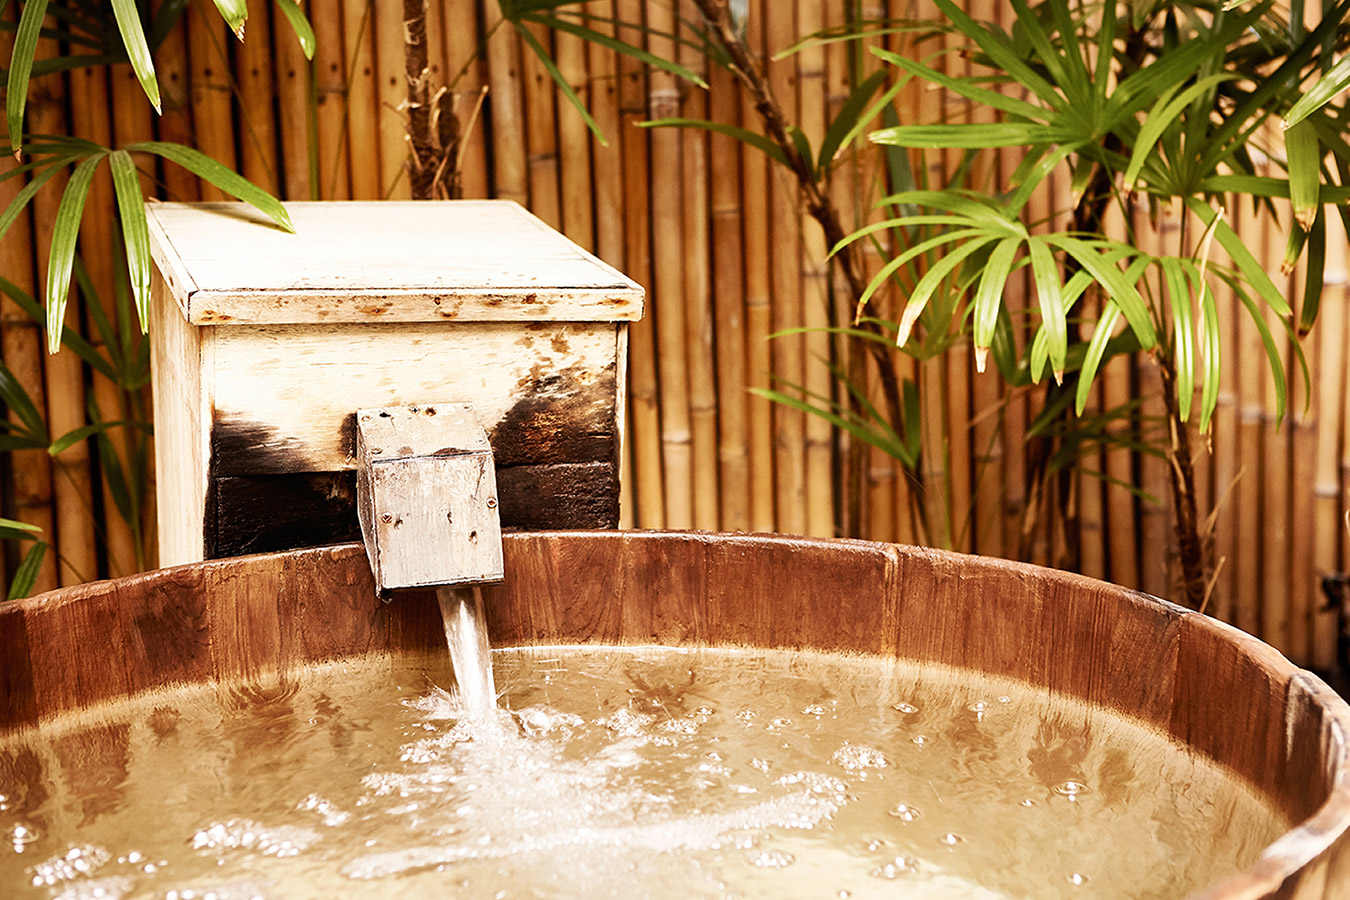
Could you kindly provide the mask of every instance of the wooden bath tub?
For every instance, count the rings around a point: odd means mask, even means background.
[[[1207,898],[1350,898],[1350,758],[1347,751],[1350,710],[1327,686],[1257,640],[1209,618],[1116,586],[1037,567],[894,545],[757,536],[627,532],[509,534],[505,540],[506,584],[485,589],[492,643],[732,644],[863,652],[973,668],[1071,694],[1140,719],[1239,772],[1297,823],[1250,868],[1195,896]],[[33,723],[61,712],[176,683],[237,679],[269,682],[313,661],[444,647],[439,612],[433,593],[408,595],[386,605],[375,598],[363,547],[346,545],[202,563],[63,590],[0,606],[0,730]]]

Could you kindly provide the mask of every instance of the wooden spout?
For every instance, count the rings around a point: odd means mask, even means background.
[[[357,507],[361,531],[377,587],[381,594],[403,588],[461,585],[502,581],[503,575],[502,544],[494,465],[491,447],[471,403],[438,403],[357,410]]]

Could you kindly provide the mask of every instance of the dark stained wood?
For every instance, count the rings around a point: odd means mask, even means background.
[[[617,527],[619,515],[619,479],[617,463],[610,458],[598,461],[498,467],[496,471],[502,527],[526,530],[571,529],[604,529]]]
[[[211,479],[207,500],[207,557],[211,559],[294,549],[357,540],[361,538],[355,503],[356,494],[355,471],[330,473],[303,473],[215,477]]]
[[[582,531],[504,535],[506,582],[483,589],[493,643],[722,644],[867,652],[971,668],[1018,679],[1117,709],[1182,741],[1242,775],[1298,823],[1256,865],[1192,898],[1226,900],[1271,897],[1317,900],[1350,897],[1350,708],[1324,685],[1254,638],[1198,614],[1102,582],[1032,566],[903,546],[765,536]],[[444,652],[439,613],[433,592],[403,592],[388,604],[376,598],[363,547],[349,545],[215,561],[74,588],[0,605],[0,729],[30,724],[68,710],[169,684],[218,680],[243,695],[285,698],[288,671],[323,660]],[[116,735],[92,756],[115,777]]]

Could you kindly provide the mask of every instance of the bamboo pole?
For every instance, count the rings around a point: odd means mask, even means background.
[[[278,96],[278,83],[274,81],[273,54],[269,16],[262,11],[248,19],[247,38],[235,46],[235,64],[233,68],[239,96],[238,121],[239,170],[242,175],[272,193],[277,193],[279,185],[277,142],[277,129],[272,103],[252,102],[252,98],[266,97],[270,100]],[[220,65],[228,66],[229,62],[222,57],[218,60]],[[299,124],[303,129],[303,116]]]
[[[563,227],[560,200],[559,155],[557,130],[559,114],[555,110],[555,85],[538,56],[527,49],[521,49],[525,106],[525,132],[528,161],[531,211],[555,229]],[[530,25],[529,30],[546,50],[550,47],[550,33],[540,26]]]
[[[1264,540],[1261,583],[1262,599],[1261,637],[1287,655],[1294,656],[1293,629],[1294,608],[1289,591],[1291,517],[1289,507],[1291,467],[1289,442],[1292,430],[1290,421],[1282,422],[1276,418],[1275,384],[1266,364],[1259,368],[1265,413],[1262,434],[1262,519]],[[1285,239],[1276,236],[1270,222],[1257,219],[1254,223],[1262,235],[1252,245],[1262,248],[1261,259],[1282,252]],[[1283,326],[1278,316],[1267,312],[1267,324],[1282,351],[1281,359],[1289,359],[1288,341],[1282,340]],[[1283,221],[1288,221],[1289,213],[1287,206],[1276,201]],[[1286,406],[1286,419],[1292,420],[1293,406],[1292,402]],[[1277,288],[1287,281],[1276,276]]]
[[[1139,508],[1143,503],[1121,487],[1108,487],[1105,493],[1106,518],[1108,526],[1107,538],[1110,580],[1129,587],[1139,587],[1142,582],[1142,556],[1139,546]],[[1133,397],[1132,368],[1129,358],[1119,357],[1103,367],[1098,376],[1101,406],[1105,410],[1118,409]],[[1118,484],[1133,484],[1136,454],[1126,450],[1114,450],[1105,453],[1105,470],[1109,479]],[[1100,294],[1094,291],[1079,304],[1098,317],[1103,309]],[[1123,217],[1113,208],[1109,215],[1110,233],[1119,233],[1124,226]]]
[[[1167,599],[1177,599],[1177,583],[1171,576],[1171,560],[1175,547],[1171,525],[1172,516],[1171,497],[1167,465],[1163,460],[1145,454],[1140,456],[1138,466],[1140,486],[1157,501],[1145,502],[1139,505],[1140,587],[1147,593]],[[1166,410],[1161,391],[1167,389],[1158,366],[1151,357],[1141,357],[1136,362],[1134,375],[1138,394],[1143,399],[1142,410],[1148,421],[1165,422]],[[1163,242],[1164,238],[1149,220],[1147,209],[1135,209],[1135,224],[1139,247],[1156,255],[1168,251]]]
[[[460,178],[463,197],[480,198],[489,196],[486,132],[488,128],[481,115],[475,120],[473,111],[478,105],[487,81],[484,57],[479,48],[484,36],[481,29],[480,6],[468,0],[448,0],[442,20],[445,54],[444,72],[446,78],[445,85],[454,95],[452,102],[460,120],[462,149]]]
[[[718,435],[718,471],[720,479],[720,526],[723,530],[746,531],[751,529],[751,486],[748,429],[747,361],[745,299],[743,283],[743,212],[741,201],[740,144],[727,135],[710,135],[712,273],[716,344]],[[713,121],[737,124],[740,100],[733,74],[715,65],[709,73],[709,115]]]
[[[708,139],[706,132],[693,128],[679,130],[680,144],[683,246],[683,299],[690,416],[693,516],[694,528],[713,531],[719,527],[718,412],[717,374],[714,359],[714,318],[712,290]],[[706,92],[686,88],[680,114],[686,118],[707,119],[708,99]],[[681,43],[675,56],[681,64],[707,78],[707,67],[701,51]],[[684,0],[679,12],[685,21],[697,21],[700,13],[688,0]]]
[[[347,107],[345,113],[349,164],[351,199],[374,200],[382,198],[379,130],[376,126],[382,117],[375,66],[374,0],[343,0],[342,13],[347,82]]]
[[[226,42],[235,40],[219,13],[201,4],[190,4],[185,14],[189,39],[188,45],[190,65],[192,117],[196,148],[228,168],[237,169],[232,123],[231,86],[226,59]],[[215,201],[233,199],[212,185],[202,182],[199,188],[201,199]]]
[[[769,167],[769,216],[771,308],[770,323],[775,332],[802,327],[804,319],[800,281],[801,231],[797,207],[795,181],[779,167]],[[806,516],[805,451],[806,422],[804,414],[777,403],[773,410],[777,509],[776,530],[794,534],[805,533],[808,524]],[[793,385],[805,384],[804,341],[800,334],[773,338],[770,347],[773,375]],[[765,5],[764,51],[766,58],[795,42],[795,2],[776,2]],[[795,120],[798,109],[796,85],[791,59],[768,64],[768,81],[788,121]]]
[[[280,149],[278,155],[281,161],[279,179],[285,198],[299,200],[318,199],[319,183],[317,179],[317,100],[312,88],[314,72],[291,28],[283,21],[273,23],[276,63],[275,71],[278,117],[280,121]],[[311,167],[311,141],[314,141],[314,163]]]
[[[1213,558],[1216,569],[1211,600],[1207,612],[1231,623],[1236,623],[1235,563],[1238,558],[1238,549],[1235,545],[1237,500],[1236,486],[1241,472],[1241,459],[1237,454],[1239,442],[1238,375],[1238,324],[1235,318],[1237,300],[1227,285],[1212,278],[1220,339],[1220,385],[1211,427],[1213,499],[1208,514],[1213,516]]]
[[[98,577],[94,522],[91,505],[92,487],[88,442],[80,441],[57,456],[54,484],[55,524],[53,548],[63,556],[58,570],[62,586]],[[47,427],[54,438],[85,425],[85,395],[82,363],[73,353],[63,352],[43,357]],[[32,82],[27,110],[28,132],[42,134],[67,134],[66,101],[65,85],[59,77],[45,77]],[[38,239],[38,275],[44,285],[50,238],[67,176],[65,172],[53,179],[33,200],[34,229]],[[79,298],[73,297],[67,308],[65,323],[79,330]],[[39,59],[59,54],[55,41],[43,37],[38,44],[37,55]]]
[[[1317,369],[1317,429],[1315,475],[1313,480],[1315,533],[1313,566],[1317,577],[1342,571],[1344,564],[1338,552],[1342,533],[1341,488],[1338,469],[1338,446],[1341,430],[1341,405],[1348,388],[1345,369],[1347,276],[1347,240],[1340,216],[1327,214],[1327,247],[1323,293],[1319,321],[1312,336],[1319,346],[1319,365]],[[1325,671],[1336,666],[1336,639],[1337,615],[1319,604],[1312,618],[1309,661],[1313,667]]]
[[[629,413],[631,422],[635,511],[634,521],[638,527],[657,528],[666,526],[664,475],[662,464],[661,423],[658,393],[653,299],[649,291],[645,316],[630,326]],[[625,243],[624,256],[626,274],[649,289],[653,283],[650,232],[649,135],[635,124],[647,118],[647,79],[643,66],[625,55],[619,62],[619,94],[623,141],[622,154]],[[614,0],[615,17],[638,27],[644,22],[642,0]],[[618,29],[620,39],[641,46],[644,35],[637,27]]]
[[[510,35],[509,26],[499,26],[503,34],[488,44],[488,68],[490,89],[488,99],[493,135],[493,174],[492,195],[498,198],[514,200],[522,204],[529,204],[529,170],[526,151],[526,125],[523,116],[523,102],[520,82],[522,78],[519,41]]]
[[[564,103],[558,114],[558,143],[560,160],[561,210],[562,231],[585,248],[593,250],[595,246],[592,194],[591,139],[590,131],[581,116]],[[588,109],[594,105],[591,81],[588,75],[586,47],[580,37],[562,32],[554,34],[557,64],[565,80],[571,85]],[[617,139],[612,131],[605,136],[607,140]]]
[[[346,34],[348,28],[355,30],[360,22],[345,19],[343,6],[350,7],[350,3],[332,7],[326,15],[311,15],[311,23],[315,32],[316,49],[312,65],[318,165],[318,198],[329,200],[350,200],[351,194],[346,119],[349,112],[347,54],[350,41]]]
[[[823,231],[816,222],[808,220],[799,211],[798,216],[801,240],[800,281],[802,321],[797,324],[811,330],[804,335],[803,384],[816,396],[830,397],[836,392],[828,362],[831,356],[830,338],[826,330],[832,322],[829,307],[829,269],[825,261],[828,252]],[[807,416],[804,423],[805,453],[804,523],[807,534],[827,537],[835,535],[834,497],[835,493],[834,434],[829,422],[817,416]],[[812,148],[818,151],[826,131],[826,61],[824,47],[816,45],[802,49],[782,65],[796,65],[799,101],[798,121]],[[824,25],[822,4],[803,0],[797,4],[796,35],[806,35],[820,31]]]
[[[772,356],[769,335],[772,331],[772,310],[770,300],[770,218],[769,214],[770,164],[759,150],[743,146],[740,151],[742,168],[742,207],[745,295],[747,375],[749,388],[763,390],[771,389]],[[777,493],[775,488],[774,417],[775,405],[764,397],[752,396],[748,399],[749,417],[748,424],[751,482],[751,529],[757,532],[774,531],[776,526]],[[762,53],[766,0],[752,0],[749,10],[746,41],[753,51]],[[757,113],[742,93],[742,122],[752,122]]]
[[[110,212],[114,207],[111,179],[101,173],[90,185],[85,207],[94,212],[83,220],[79,244],[80,256],[97,290],[95,296],[81,295],[84,305],[99,303],[109,322],[117,322],[113,252],[116,244]],[[71,125],[75,134],[105,146],[113,144],[112,125],[109,113],[108,69],[101,67],[75,69],[70,76]],[[128,575],[138,570],[138,551],[130,523],[119,515],[107,477],[100,479],[102,491],[102,516],[92,519],[95,531],[101,537],[106,556],[106,571],[113,575]],[[109,379],[95,374],[90,381],[99,415],[105,422],[128,419],[122,391]],[[114,431],[107,435],[122,461],[131,459],[126,431]],[[87,334],[91,344],[102,350],[105,344],[97,330],[89,327]],[[143,96],[123,97],[122,103],[146,103]]]
[[[49,455],[42,449],[14,451],[9,456],[11,485],[6,485],[7,512],[17,519],[42,529],[41,539],[50,543],[55,537],[55,507],[53,497],[53,469]],[[0,355],[16,381],[40,407],[43,401],[43,334],[39,323],[35,322],[5,294],[0,293]],[[0,244],[0,270],[21,289],[34,295],[33,253],[29,212],[23,212]],[[49,549],[45,555],[34,586],[35,593],[50,590],[60,585],[56,553]],[[23,186],[22,176],[0,181],[0,206],[6,208]],[[0,52],[7,58],[12,42],[11,31],[0,34]],[[9,172],[18,164],[8,156],[0,165],[0,172]],[[26,553],[30,544],[20,546],[20,553]],[[17,416],[10,410],[9,419],[17,422]]]
[[[406,74],[406,48],[403,4],[386,0],[371,5],[371,24],[374,40],[374,65],[376,110],[375,137],[378,142],[380,198],[388,199],[410,199],[412,195],[411,180],[408,173],[409,153],[406,100],[408,89]]]
[[[179,26],[170,30],[155,54],[155,64],[160,87],[162,112],[156,123],[157,136],[161,140],[195,146],[195,135],[192,119],[191,71],[188,58],[188,28],[186,14]],[[199,181],[187,169],[173,165],[164,165],[162,178],[163,194],[167,199],[188,202],[199,200]],[[121,144],[127,142],[122,128],[127,124],[118,120],[119,113],[118,104],[114,104],[114,128]]]
[[[1264,526],[1263,498],[1261,489],[1264,465],[1261,449],[1264,418],[1262,383],[1266,365],[1259,334],[1241,306],[1235,305],[1233,314],[1238,323],[1239,345],[1234,361],[1239,374],[1238,401],[1240,406],[1238,456],[1246,470],[1238,486],[1238,512],[1235,528],[1235,583],[1238,591],[1237,626],[1254,634],[1261,634],[1261,597]],[[1260,231],[1251,224],[1249,209],[1234,203],[1232,208],[1237,232],[1248,247],[1260,248]]]

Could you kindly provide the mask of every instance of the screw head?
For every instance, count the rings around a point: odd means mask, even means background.
[[[489,509],[496,508],[497,504],[497,500],[493,497],[489,497],[486,502],[486,504]]]
[[[390,513],[386,513],[381,515],[381,521],[387,524],[392,522],[393,517]]]

